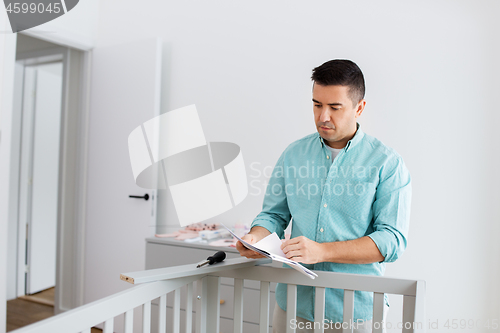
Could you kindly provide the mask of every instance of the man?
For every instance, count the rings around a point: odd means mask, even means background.
[[[397,260],[406,248],[409,223],[411,192],[411,178],[400,155],[375,138],[364,133],[357,122],[366,106],[364,77],[358,66],[350,60],[331,60],[314,69],[312,74],[313,86],[314,119],[318,132],[291,143],[279,157],[267,187],[262,211],[253,221],[251,231],[242,238],[252,244],[275,231],[282,239],[285,230],[293,216],[291,240],[283,241],[282,248],[287,257],[303,264],[309,269],[359,274],[384,275],[385,263]],[[373,293],[355,291],[354,321],[360,320],[365,322],[354,332],[370,332],[373,307]],[[305,323],[314,320],[314,287],[297,286],[297,321]],[[326,289],[325,317],[330,322],[343,322],[343,290]],[[273,332],[284,332],[290,323],[286,323],[286,285],[278,284],[276,291],[276,305],[273,317]],[[245,248],[238,241],[237,248],[241,255],[250,258],[260,258],[259,254]],[[389,305],[386,294],[386,312]]]

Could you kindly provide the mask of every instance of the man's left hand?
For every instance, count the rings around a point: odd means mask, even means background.
[[[295,238],[287,240],[282,242],[281,248],[285,254],[287,258],[297,262],[308,264],[312,264],[324,261],[323,258],[324,250],[321,244],[316,242],[309,239],[304,236],[300,236]]]

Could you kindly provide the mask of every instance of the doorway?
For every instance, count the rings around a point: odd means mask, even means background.
[[[90,53],[73,49],[28,36],[18,34],[17,41],[12,130],[11,181],[11,197],[15,208],[9,221],[7,299],[10,300],[48,290],[53,300],[55,314],[83,304],[83,259],[86,162],[88,79]]]

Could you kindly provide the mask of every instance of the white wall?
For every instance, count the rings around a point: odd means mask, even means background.
[[[279,155],[289,143],[315,131],[312,114],[310,77],[312,68],[330,59],[347,58],[356,62],[365,74],[368,104],[360,121],[364,130],[397,150],[404,158],[411,172],[414,190],[409,245],[405,255],[396,263],[388,265],[386,275],[427,280],[427,317],[443,326],[447,319],[500,319],[499,288],[499,248],[496,236],[500,230],[499,194],[496,188],[500,185],[497,129],[500,123],[495,97],[498,93],[500,69],[497,60],[500,56],[497,32],[500,28],[495,16],[500,7],[496,1],[421,1],[412,3],[396,1],[314,1],[257,1],[247,2],[221,1],[143,1],[139,10],[136,2],[128,0],[105,0],[101,5],[97,47],[160,35],[164,41],[162,112],[196,103],[207,140],[235,142],[241,146],[250,180],[265,181],[266,177],[256,178],[251,163],[260,163],[260,168],[274,166]],[[253,187],[245,201],[233,210],[210,220],[231,224],[239,220],[250,223],[260,210],[265,186],[262,182],[260,195]],[[164,193],[159,213],[167,224],[174,225],[177,217],[168,193]],[[87,234],[89,241],[96,235]]]
[[[22,33],[51,42],[79,49],[86,50],[91,49],[95,44],[99,7],[99,0],[81,0],[72,10],[54,20],[48,22],[39,26],[28,29]]]

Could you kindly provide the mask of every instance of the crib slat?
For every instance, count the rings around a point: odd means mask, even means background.
[[[269,313],[270,291],[270,282],[262,281],[260,283],[260,316],[259,333],[268,333],[269,329]]]
[[[321,287],[316,287],[315,290],[315,311],[314,318],[315,322],[319,322],[320,324],[318,328],[316,324],[315,323],[314,333],[324,333],[324,329],[323,322],[324,324],[325,302],[325,288]]]
[[[405,295],[403,298],[403,328],[402,333],[413,333],[414,314],[415,312],[415,296],[411,296]]]
[[[203,279],[197,280],[196,286],[197,284],[197,291],[196,296],[197,294],[196,309],[196,333],[206,333],[207,331],[206,322],[207,324],[207,282],[208,278],[206,277],[201,278]]]
[[[220,312],[220,277],[208,276],[207,285],[208,290],[207,291],[207,309],[206,313],[207,317],[207,332],[219,332]]]
[[[146,302],[148,303],[143,304],[142,310],[143,308],[143,316],[142,321],[143,325],[143,333],[150,333],[151,327],[151,302]]]
[[[353,325],[351,325],[352,320],[353,322],[354,306],[354,290],[346,290],[348,289],[344,290],[344,297],[343,318],[343,322],[348,324],[349,325],[344,324],[343,327],[343,333],[353,333]]]
[[[134,310],[132,309],[130,310],[129,310],[125,313],[124,324],[124,333],[132,333],[133,331],[133,314]]]
[[[414,323],[415,321],[414,333],[421,333],[425,332],[425,321],[426,323],[425,316],[425,290],[426,288],[425,281],[416,281],[416,297],[415,302]]]
[[[233,318],[234,322],[234,326],[233,333],[242,333],[243,325],[243,291],[244,279],[235,278],[234,281],[234,314]]]
[[[380,293],[374,292],[373,299],[373,311],[372,328],[372,332],[375,333],[382,333],[383,331],[382,322],[384,317],[385,305],[384,293]]]
[[[180,303],[181,289],[179,288],[174,291],[174,295],[173,316],[173,332],[176,333],[180,333]]]
[[[159,301],[159,306],[158,311],[159,315],[158,320],[159,333],[165,333],[166,331],[166,305],[167,297],[165,293],[164,295],[160,296]]]
[[[104,323],[103,333],[113,333],[114,318],[113,318],[106,320]]]
[[[193,284],[192,282],[187,285],[187,296],[186,317],[186,332],[192,332],[192,320],[193,302],[192,304],[193,296]]]
[[[291,333],[295,332],[295,330],[294,326],[289,324],[293,321],[291,320],[296,320],[297,295],[297,285],[288,284],[287,287],[287,305],[286,318],[287,316],[286,323],[287,321],[286,327],[286,331],[287,333]]]

